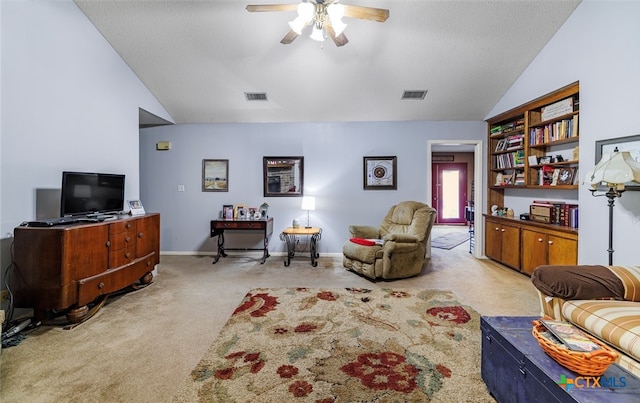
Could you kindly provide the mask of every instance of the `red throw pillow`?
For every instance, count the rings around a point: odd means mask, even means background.
[[[369,240],[361,238],[350,238],[350,241],[357,244],[368,246],[372,246],[376,244],[374,241]]]

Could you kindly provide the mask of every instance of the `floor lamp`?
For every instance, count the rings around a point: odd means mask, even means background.
[[[590,190],[593,196],[597,197],[604,196],[608,198],[609,216],[609,249],[608,247],[609,260],[608,264],[613,266],[613,210],[615,198],[619,198],[625,190],[625,184],[631,182],[640,183],[640,163],[636,162],[628,151],[619,152],[617,146],[612,153],[603,156],[593,169],[587,172],[585,182],[591,186]],[[597,188],[601,184],[608,189],[605,193],[601,193],[605,190]]]

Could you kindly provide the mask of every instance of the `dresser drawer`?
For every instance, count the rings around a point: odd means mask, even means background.
[[[136,230],[135,220],[124,220],[122,221],[116,222],[109,224],[109,234],[116,234],[130,231],[135,232]]]

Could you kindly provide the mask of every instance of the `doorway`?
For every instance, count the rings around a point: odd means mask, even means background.
[[[465,211],[468,196],[467,193],[467,163],[432,163],[432,194],[433,200],[432,204],[438,211],[436,220],[436,224],[465,225],[467,222]]]

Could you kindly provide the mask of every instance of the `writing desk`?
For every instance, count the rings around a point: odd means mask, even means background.
[[[268,248],[269,238],[273,232],[273,217],[268,217],[270,218],[255,220],[221,219],[211,220],[210,225],[212,238],[218,236],[217,244],[218,248],[217,254],[211,264],[215,264],[221,256],[227,257],[225,250],[263,250],[263,256],[260,263],[263,264],[269,256]],[[225,243],[224,230],[243,231],[259,231],[263,233],[263,248],[225,248],[224,243]]]

